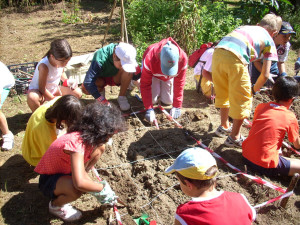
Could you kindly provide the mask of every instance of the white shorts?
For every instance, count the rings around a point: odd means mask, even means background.
[[[174,78],[167,81],[163,81],[154,77],[152,79],[152,103],[155,104],[158,102],[158,98],[160,97],[161,102],[165,104],[170,105],[173,103],[173,86]]]

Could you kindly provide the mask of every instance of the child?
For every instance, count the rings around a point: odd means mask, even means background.
[[[40,105],[41,105],[46,101],[50,101],[56,96],[60,96],[69,94],[73,95],[78,98],[82,97],[82,93],[75,80],[71,79],[67,79],[67,77],[64,72],[64,68],[72,57],[72,50],[68,42],[64,39],[56,39],[51,44],[50,49],[44,57],[38,64],[35,70],[35,72],[29,87],[29,91],[27,97],[27,103],[33,113]],[[63,82],[63,86],[58,86],[61,79]]]
[[[293,159],[282,157],[279,153],[282,143],[286,133],[288,134],[289,141],[293,143],[295,147],[299,149],[300,147],[299,127],[298,122],[294,114],[289,109],[292,104],[294,99],[298,96],[300,90],[299,85],[295,79],[291,77],[285,76],[277,79],[273,87],[272,92],[275,102],[263,103],[258,105],[254,113],[253,124],[248,137],[243,143],[242,148],[243,152],[242,152],[245,163],[252,169],[268,176],[276,176],[279,174],[286,176],[291,176],[296,173],[300,173],[300,159]]]
[[[241,26],[223,38],[216,47],[213,55],[212,68],[212,76],[216,93],[215,106],[220,109],[221,124],[216,131],[215,134],[220,137],[224,137],[228,136],[224,144],[229,147],[241,147],[244,138],[240,132],[242,124],[244,119],[250,116],[252,104],[252,96],[262,87],[269,77],[270,71],[271,61],[277,61],[277,57],[276,48],[272,37],[277,34],[281,26],[281,18],[273,14],[266,14],[258,26]],[[262,71],[255,84],[251,88],[251,84],[248,69],[248,64],[252,61],[259,58],[263,54],[263,62]],[[232,128],[229,123],[229,116],[234,120]]]
[[[14,137],[13,133],[9,130],[6,118],[4,114],[0,110],[0,129],[2,133],[2,135],[3,143],[1,148],[3,151],[7,151],[12,149],[14,144]],[[0,86],[0,97],[1,101],[0,108],[1,110],[2,105],[2,101],[1,96],[3,91],[8,88],[8,89],[14,86],[15,82],[14,78],[12,74],[6,66],[6,65],[1,62],[0,63],[0,73],[1,77]]]
[[[63,135],[53,142],[40,161],[35,169],[36,172],[40,174],[39,187],[44,194],[52,199],[49,204],[49,212],[62,219],[68,222],[76,220],[81,217],[81,212],[73,207],[69,204],[79,198],[84,192],[89,192],[95,195],[101,204],[113,202],[116,198],[115,194],[110,188],[108,183],[104,181],[99,183],[92,181],[87,172],[94,166],[105,150],[105,143],[116,133],[125,130],[125,124],[120,112],[115,106],[108,107],[97,103],[93,103],[86,106],[80,119],[68,128],[68,133]]]
[[[140,86],[142,98],[146,110],[145,119],[152,123],[153,123],[156,118],[152,105],[158,103],[158,97],[163,104],[169,105],[173,104],[173,107],[170,112],[171,116],[176,119],[180,117],[183,98],[183,94],[187,68],[187,55],[173,39],[169,37],[151,45],[147,48],[143,55],[143,60],[141,77]]]
[[[81,114],[81,110],[83,109],[82,105],[79,100],[75,96],[69,95],[64,96],[55,98],[49,102],[39,107],[31,116],[28,122],[22,144],[22,154],[25,160],[31,165],[36,166],[46,151],[55,139],[56,140],[58,135],[56,131],[62,130],[64,127],[63,123],[69,128],[74,122],[78,120]]]
[[[194,69],[194,80],[195,78],[197,92],[199,92],[200,86],[202,91],[202,92],[207,98],[211,98],[213,85],[212,80],[212,73],[211,75],[212,69],[212,58],[215,46],[219,43],[219,41],[215,41],[212,46],[209,48],[203,53]]]
[[[122,111],[126,111],[130,109],[130,105],[126,97],[126,93],[134,73],[138,65],[136,61],[136,49],[132,45],[122,42],[118,44],[112,43],[100,49],[96,52],[92,61],[89,69],[86,74],[83,85],[83,89],[82,89],[85,94],[90,94],[101,103],[108,104],[108,102],[105,97],[105,89],[104,89],[106,85],[113,86],[120,86],[120,90],[118,100],[119,106]]]
[[[270,70],[270,72],[275,79],[279,76],[285,76],[287,75],[285,65],[285,61],[286,61],[288,57],[289,51],[291,45],[289,41],[291,37],[292,34],[296,34],[291,25],[287,22],[282,22],[282,25],[280,30],[278,34],[273,37],[273,39],[277,49],[278,58],[278,62],[272,62]],[[258,61],[254,61],[251,65],[251,83],[255,83],[261,72],[262,64],[261,60],[256,60]]]
[[[215,189],[216,185],[216,177],[218,170],[215,159],[210,153],[203,149],[198,147],[186,149],[178,156],[173,164],[164,171],[168,174],[175,172],[176,176],[179,181],[181,189],[184,193],[192,198],[192,200],[178,206],[175,217],[175,225],[192,225],[201,224],[220,225],[218,224],[227,225],[225,224],[231,225],[250,224],[255,220],[256,214],[255,210],[250,205],[245,196],[242,194],[224,191],[218,191]]]

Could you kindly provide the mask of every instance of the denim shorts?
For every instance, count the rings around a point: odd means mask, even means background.
[[[257,165],[253,163],[244,157],[243,158],[244,163],[248,166],[249,166],[251,170],[258,172],[267,176],[277,176],[279,175],[288,176],[290,169],[290,161],[285,158],[281,156],[279,156],[279,160],[278,164],[276,168],[265,168]]]
[[[57,197],[54,193],[54,191],[56,188],[56,184],[59,178],[63,176],[69,175],[71,174],[57,174],[51,175],[41,174],[39,180],[39,188],[45,196],[49,197],[50,199],[54,199]]]

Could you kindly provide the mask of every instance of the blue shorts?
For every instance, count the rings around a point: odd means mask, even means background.
[[[265,168],[257,165],[253,163],[244,157],[243,158],[245,164],[250,167],[251,170],[258,172],[267,176],[277,176],[279,175],[288,176],[290,169],[290,161],[285,158],[281,156],[279,156],[279,160],[278,164],[276,168]]]
[[[57,197],[54,193],[54,191],[56,188],[56,184],[59,178],[63,176],[69,175],[71,174],[57,174],[51,175],[41,174],[39,180],[39,188],[43,193],[43,194],[51,199],[55,199]]]

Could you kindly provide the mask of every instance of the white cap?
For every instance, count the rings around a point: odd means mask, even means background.
[[[138,65],[136,61],[136,50],[132,45],[125,43],[122,42],[118,44],[115,49],[115,53],[120,60],[121,62],[122,68],[127,72],[136,72],[136,68]]]

